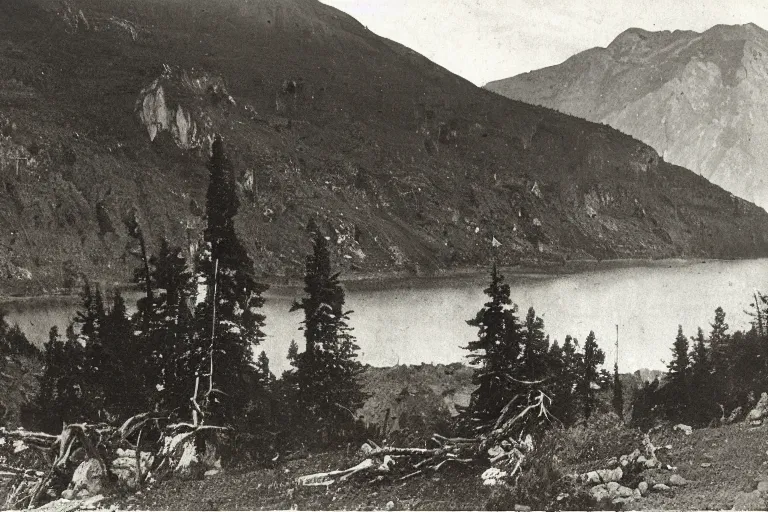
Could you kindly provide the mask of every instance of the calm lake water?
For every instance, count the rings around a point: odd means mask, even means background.
[[[716,308],[722,305],[732,330],[748,326],[749,318],[746,313],[755,289],[768,291],[768,259],[757,260],[690,262],[656,262],[634,267],[612,268],[559,275],[506,274],[511,285],[513,301],[519,306],[522,317],[531,305],[544,320],[546,329],[552,339],[563,340],[567,333],[582,341],[592,329],[607,355],[608,366],[612,366],[616,328],[619,324],[620,348],[619,365],[623,372],[641,368],[664,369],[679,323],[687,335],[692,336],[700,325],[707,333]],[[461,348],[477,333],[464,322],[473,316],[485,301],[483,292],[487,279],[486,274],[468,277],[413,279],[366,285],[352,282],[347,288],[347,306],[352,310],[351,323],[360,346],[360,361],[377,366],[426,363],[447,363],[464,360],[465,352]],[[277,375],[288,366],[285,358],[291,338],[303,346],[302,333],[299,329],[302,312],[288,313],[291,302],[301,294],[301,289],[274,287],[268,292],[265,310],[267,317],[267,339],[257,350],[265,350]],[[51,326],[58,325],[63,332],[76,307],[72,298],[60,297],[8,302],[2,305],[11,322],[17,322],[30,337],[42,344]]]

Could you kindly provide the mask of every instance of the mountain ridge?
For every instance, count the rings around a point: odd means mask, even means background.
[[[223,134],[234,165],[241,204],[237,227],[261,275],[299,276],[309,244],[304,229],[310,216],[317,219],[333,241],[336,261],[343,271],[437,273],[449,268],[487,265],[492,256],[491,237],[503,242],[494,254],[503,266],[523,261],[561,262],[571,259],[694,257],[748,257],[768,254],[768,214],[683,169],[665,163],[653,149],[610,128],[509,99],[478,88],[401,45],[374,35],[351,17],[313,0],[193,0],[189,2],[146,0],[21,0],[0,5],[0,65],[9,72],[0,82],[0,168],[6,193],[0,200],[0,288],[34,293],[77,284],[84,276],[107,282],[123,282],[136,264],[126,222],[136,214],[152,248],[165,236],[193,256],[202,225],[208,149],[213,133]]]
[[[768,108],[761,94],[768,71],[768,32],[752,23],[743,25],[717,25],[701,33],[690,31],[664,31],[654,32],[633,28],[625,30],[605,48],[593,48],[575,55],[558,65],[486,84],[487,89],[511,98],[541,105],[593,121],[607,124],[651,145],[668,161],[692,169],[733,193],[764,207],[768,205],[768,177],[763,170],[768,160],[768,153],[762,148],[768,140],[768,126],[762,120]]]

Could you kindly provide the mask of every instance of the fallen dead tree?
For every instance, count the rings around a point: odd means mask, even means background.
[[[484,485],[494,485],[499,479],[512,479],[518,474],[526,456],[534,450],[534,443],[530,431],[538,424],[555,421],[547,410],[551,400],[542,392],[536,392],[523,407],[519,407],[520,397],[516,397],[505,407],[489,430],[474,437],[448,437],[433,433],[430,442],[436,446],[429,448],[379,446],[371,441],[361,446],[360,453],[365,459],[355,466],[345,469],[302,476],[298,477],[297,484],[304,486],[327,486],[337,482],[344,482],[354,475],[373,477],[374,480],[383,478],[387,475],[393,476],[399,482],[425,473],[438,471],[448,463],[489,465],[496,471],[483,473]]]
[[[65,425],[59,435],[27,431],[23,429],[11,430],[0,428],[0,444],[5,445],[11,456],[29,450],[36,450],[47,463],[47,470],[30,469],[7,463],[0,456],[0,483],[6,482],[6,496],[0,507],[7,509],[35,508],[51,498],[86,499],[121,488],[135,491],[148,483],[160,480],[170,475],[193,478],[212,468],[220,468],[216,436],[229,428],[212,425],[188,423],[170,423],[167,415],[158,413],[142,413],[130,418],[121,425],[80,423]],[[203,444],[206,450],[197,449]]]

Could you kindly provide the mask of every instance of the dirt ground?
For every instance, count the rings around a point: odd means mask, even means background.
[[[192,510],[257,509],[385,510],[389,507],[394,510],[485,510],[493,489],[483,486],[480,478],[483,468],[464,466],[443,469],[438,474],[422,475],[398,482],[399,474],[379,480],[366,475],[326,487],[298,487],[295,482],[297,476],[350,467],[361,460],[357,455],[339,449],[298,460],[275,464],[272,468],[256,467],[235,469],[198,481],[166,481],[140,495],[119,499],[120,508]],[[650,433],[653,443],[659,447],[671,445],[671,449],[660,449],[659,456],[663,463],[678,467],[676,472],[688,480],[688,485],[662,493],[652,493],[631,505],[630,509],[647,510],[714,510],[731,509],[737,495],[741,492],[754,490],[758,481],[768,478],[768,426],[753,428],[744,424],[696,430],[690,435],[668,428]]]

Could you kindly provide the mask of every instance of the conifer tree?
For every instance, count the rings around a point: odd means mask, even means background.
[[[102,366],[95,372],[95,377],[103,387],[105,411],[115,419],[124,419],[144,410],[146,392],[142,372],[144,365],[143,356],[134,338],[133,326],[128,315],[125,301],[120,291],[115,291],[112,306],[104,318],[102,330],[100,334],[103,354]]]
[[[672,359],[668,365],[668,373],[670,381],[670,388],[672,391],[672,403],[668,404],[671,415],[685,418],[688,413],[689,399],[690,370],[689,349],[688,339],[683,333],[682,326],[679,326],[677,335],[672,350]]]
[[[498,272],[495,262],[492,267],[490,285],[483,291],[490,299],[476,315],[473,319],[467,321],[468,325],[478,328],[478,339],[469,342],[465,349],[469,351],[469,364],[476,367],[473,373],[473,384],[478,386],[473,393],[467,413],[477,426],[481,427],[490,421],[494,421],[511,398],[509,391],[510,384],[507,378],[511,365],[516,363],[520,353],[519,338],[519,326],[516,333],[510,331],[515,328],[514,308],[506,308],[511,305],[509,284],[504,283],[504,277]],[[507,329],[508,323],[512,328]]]
[[[313,250],[306,260],[305,285],[304,289],[306,296],[292,305],[291,311],[301,310],[304,314],[303,327],[305,338],[305,350],[297,355],[293,362],[299,401],[308,419],[312,420],[323,437],[329,438],[351,427],[355,419],[354,413],[363,403],[366,397],[357,376],[362,372],[362,365],[356,360],[358,347],[347,323],[351,311],[344,311],[345,293],[339,282],[339,273],[332,273],[330,251],[326,238],[312,221],[309,227],[312,238]]]
[[[544,323],[542,319],[536,316],[534,308],[530,307],[527,313],[525,323],[521,332],[522,350],[522,356],[521,363],[524,368],[524,374],[527,381],[536,381],[549,374],[549,370],[547,367],[547,353],[549,349],[549,340],[544,331]]]
[[[594,410],[597,402],[593,385],[595,385],[599,376],[598,367],[604,363],[605,359],[605,354],[598,346],[594,332],[591,330],[585,342],[579,388],[584,417],[588,419]]]
[[[104,409],[106,401],[105,383],[103,377],[107,359],[103,346],[102,333],[106,315],[106,310],[100,288],[97,284],[94,290],[87,281],[81,293],[81,308],[76,314],[74,323],[79,326],[79,334],[78,338],[83,348],[83,365],[80,385],[82,389],[83,403],[85,417],[94,421],[98,419],[107,420],[104,416]]]
[[[612,405],[615,413],[623,420],[624,415],[624,408],[623,385],[620,379],[618,368],[618,363],[615,363],[614,367],[613,384],[613,390]]]
[[[210,175],[206,199],[207,226],[204,232],[205,245],[197,265],[201,280],[206,286],[206,300],[199,305],[195,317],[197,324],[195,341],[198,371],[204,376],[201,402],[207,407],[214,418],[231,421],[239,417],[247,402],[251,381],[254,376],[253,349],[263,338],[264,315],[260,312],[264,302],[262,295],[267,286],[257,282],[254,275],[253,263],[236,233],[235,220],[239,205],[231,163],[226,155],[222,138],[217,135],[212,143],[212,154],[208,167]]]
[[[714,406],[714,389],[712,385],[710,355],[703,330],[698,328],[697,336],[691,338],[693,345],[689,355],[690,365],[690,395],[692,410],[691,420],[698,424],[705,424],[718,413]]]

